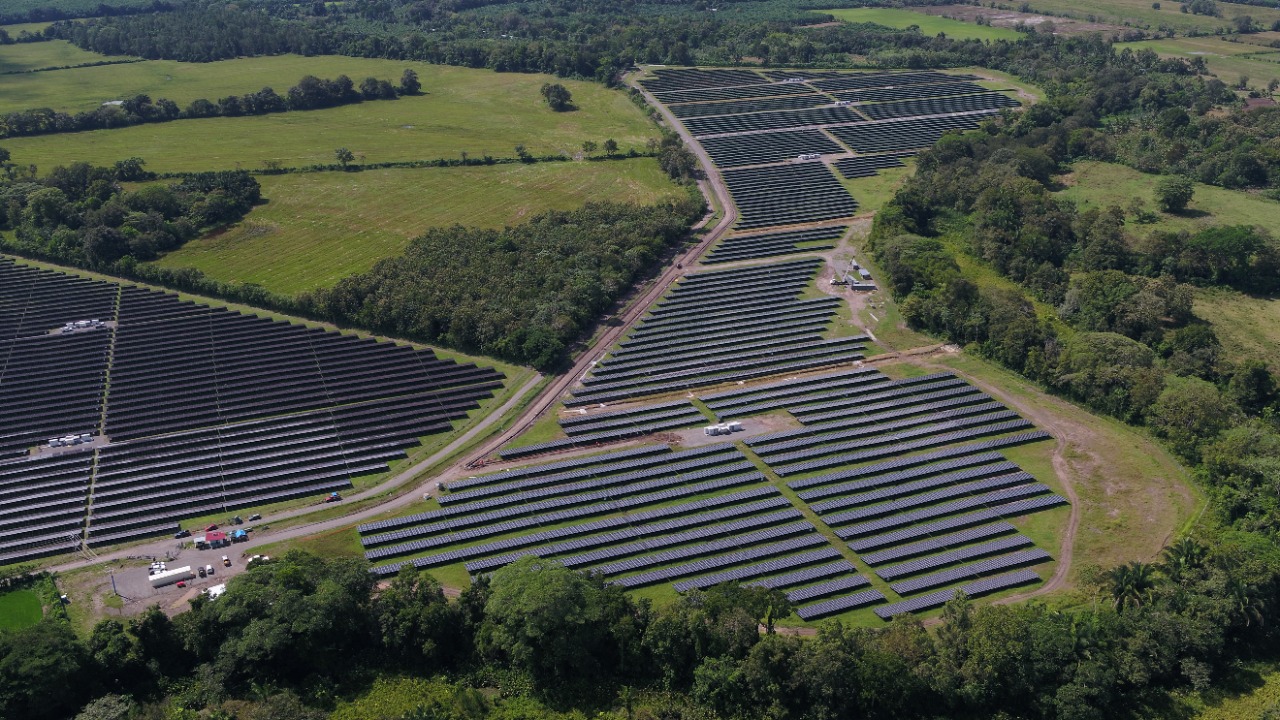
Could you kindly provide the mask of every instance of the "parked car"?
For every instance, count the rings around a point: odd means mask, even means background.
[[[176,583],[176,587],[181,588],[185,588],[187,584],[186,585],[186,581],[179,581]]]
[[[250,515],[248,519],[250,521],[256,521],[261,519],[261,515],[256,513],[251,515]]]
[[[174,534],[174,539],[180,539],[192,536],[190,530],[183,529]]]
[[[207,576],[206,569],[203,567],[199,567],[198,570],[198,574],[200,578],[204,578]]]
[[[213,576],[215,573],[214,565],[210,564],[205,565],[205,570],[208,576]]]
[[[208,525],[205,529],[205,532],[212,532],[218,530],[218,525],[216,523]]]
[[[231,567],[232,563],[228,555],[222,555],[222,562],[225,567]]]

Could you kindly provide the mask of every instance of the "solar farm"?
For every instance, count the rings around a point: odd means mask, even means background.
[[[427,435],[448,431],[503,385],[503,375],[492,369],[440,358],[430,351],[267,319],[185,301],[174,295],[38,269],[0,258],[0,564],[176,532],[181,520],[350,488],[353,477],[381,473]]]
[[[829,72],[673,69],[662,68],[639,82],[700,144],[720,172],[739,214],[734,232],[710,255],[720,263],[740,259],[728,251],[741,237],[771,230],[794,230],[812,224],[846,220],[859,212],[859,205],[841,180],[874,177],[883,169],[903,167],[905,159],[936,142],[946,131],[975,129],[983,118],[1020,105],[1019,101],[975,83],[975,76],[926,71],[882,72]]]
[[[854,367],[727,390],[697,393],[696,399],[564,415],[560,420],[566,431],[600,426],[640,428],[669,415],[675,424],[747,421],[754,416],[783,413],[795,421],[796,429],[679,447],[649,442],[590,455],[523,466],[452,482],[441,490],[439,508],[359,526],[360,540],[376,574],[390,577],[409,564],[431,572],[454,566],[473,576],[490,573],[528,554],[553,559],[571,568],[597,573],[627,589],[685,592],[729,581],[784,589],[802,622],[862,610],[882,619],[938,608],[960,587],[973,597],[1040,583],[1035,568],[1055,559],[1016,527],[1026,517],[1067,502],[1001,452],[1049,437],[982,391],[948,372],[894,379],[873,368]]]
[[[977,119],[1019,103],[958,76],[935,73],[761,73],[745,70],[661,70],[643,84],[696,138],[720,170],[738,211],[736,229],[672,286],[564,398],[557,439],[507,446],[498,453],[503,461],[540,462],[447,483],[432,510],[359,526],[361,543],[376,575],[392,576],[408,565],[453,576],[489,574],[525,555],[543,556],[641,593],[680,593],[728,582],[776,587],[788,595],[801,622],[859,612],[873,619],[937,609],[961,589],[974,597],[1037,584],[1052,555],[1019,529],[1025,519],[1067,502],[1004,453],[1012,448],[1049,439],[1016,412],[947,371],[897,379],[862,364],[870,337],[834,332],[845,297],[815,291],[825,259],[785,257],[836,249],[859,206],[841,181],[895,167],[949,130],[977,127]]]

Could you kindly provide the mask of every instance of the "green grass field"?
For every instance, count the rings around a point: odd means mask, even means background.
[[[1151,0],[1029,0],[1030,11],[1056,14],[1078,19],[1086,19],[1092,15],[1099,21],[1131,26],[1157,28],[1164,26],[1180,32],[1192,31],[1211,32],[1218,27],[1229,28],[1233,18],[1246,15],[1265,26],[1280,18],[1280,11],[1263,7],[1221,2],[1217,3],[1223,17],[1218,18],[1181,12],[1179,2],[1162,2],[1160,9],[1153,8]]]
[[[43,615],[41,601],[37,593],[27,588],[0,594],[0,630],[9,629],[20,629],[34,625],[40,621]]]
[[[23,31],[34,34],[42,31],[47,27],[53,23],[49,22],[30,22],[28,23],[20,23],[5,25],[0,25],[0,29],[2,29],[15,39]]]
[[[291,166],[334,162],[334,148],[347,147],[366,163],[458,157],[460,153],[513,157],[515,145],[522,144],[533,154],[576,153],[584,140],[615,139],[624,152],[658,135],[656,129],[623,93],[583,81],[557,80],[547,75],[495,73],[491,71],[386,61],[283,56],[202,64],[158,63],[179,73],[171,87],[163,84],[152,62],[16,76],[0,76],[0,97],[11,97],[4,81],[33,78],[49,87],[30,91],[63,98],[92,93],[92,102],[136,91],[177,100],[256,90],[269,83],[281,94],[307,72],[327,78],[345,72],[358,81],[367,74],[397,80],[404,68],[413,67],[418,72],[426,94],[392,101],[376,101],[330,109],[250,117],[189,120],[111,130],[11,139],[5,142],[16,163],[34,163],[45,169],[78,161],[105,164],[133,156],[145,158],[149,169],[162,172],[262,167],[267,159]],[[548,81],[562,82],[571,92],[577,111],[553,113],[543,102],[538,89]],[[104,77],[122,77],[95,90],[80,77],[87,70],[106,70]],[[146,81],[126,80],[144,72]]]
[[[1280,203],[1255,194],[1196,183],[1189,211],[1179,215],[1161,214],[1159,222],[1151,225],[1127,225],[1127,232],[1144,235],[1152,231],[1195,230],[1217,225],[1245,224],[1273,228],[1280,226]],[[1122,165],[1090,161],[1075,162],[1066,180],[1067,188],[1058,194],[1075,202],[1080,209],[1103,208],[1117,204],[1126,209],[1133,197],[1144,199],[1147,209],[1155,210],[1154,189],[1162,176],[1144,174]]]
[[[30,104],[26,96],[9,96],[9,87],[40,86],[42,79],[58,77],[44,74],[8,75],[4,73],[25,73],[31,70],[55,67],[60,67],[111,60],[121,60],[129,58],[102,55],[82,50],[66,41],[55,40],[42,42],[13,44],[0,46],[0,97],[4,97],[4,108],[9,109],[24,109],[51,106],[51,104]],[[93,69],[107,70],[107,66]],[[91,109],[90,105],[78,109]],[[49,85],[57,84],[50,81]]]
[[[961,39],[997,40],[1003,39],[1014,40],[1020,38],[1021,34],[1011,29],[985,26],[939,17],[931,16],[905,9],[885,8],[859,8],[855,9],[831,9],[814,11],[832,15],[841,20],[858,23],[874,23],[895,28],[906,28],[917,25],[924,35],[933,36],[943,32],[950,38]]]
[[[1270,79],[1280,79],[1280,50],[1241,43],[1228,42],[1215,38],[1173,38],[1117,44],[1117,49],[1130,48],[1134,50],[1149,49],[1164,57],[1173,57],[1191,60],[1197,57],[1203,57],[1212,73],[1224,82],[1233,85],[1243,76],[1248,77],[1252,86],[1264,87]]]
[[[1267,362],[1275,369],[1280,353],[1280,298],[1257,297],[1224,288],[1201,288],[1196,290],[1194,311],[1197,316],[1211,323],[1229,357],[1236,360],[1257,359]]]
[[[157,262],[164,267],[193,267],[223,282],[259,283],[271,291],[288,294],[328,286],[347,275],[368,270],[379,259],[399,254],[411,239],[430,227],[456,224],[495,228],[516,223],[550,209],[573,209],[589,201],[614,200],[648,205],[680,193],[651,157],[626,160],[366,171],[357,173],[313,173],[260,177],[267,203],[253,210],[246,220],[219,234],[193,241]]]

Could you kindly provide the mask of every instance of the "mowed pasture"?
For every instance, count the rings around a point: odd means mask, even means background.
[[[1130,233],[1142,235],[1155,231],[1195,231],[1218,225],[1253,225],[1271,228],[1280,227],[1280,203],[1255,194],[1196,183],[1194,187],[1194,196],[1187,211],[1178,215],[1159,213],[1159,222],[1149,225],[1131,224],[1126,227]],[[1072,171],[1066,178],[1066,188],[1058,195],[1075,202],[1080,209],[1097,208],[1102,210],[1115,204],[1126,209],[1133,198],[1141,198],[1149,210],[1156,211],[1155,188],[1163,176],[1142,173],[1123,165],[1092,161],[1078,161],[1072,167]]]
[[[831,9],[814,11],[829,14],[843,21],[857,23],[874,23],[888,27],[904,29],[913,26],[919,27],[921,33],[927,36],[935,36],[941,32],[954,39],[1003,40],[1015,40],[1021,37],[1020,33],[1011,29],[978,25],[924,14],[905,9],[887,8],[857,8],[855,9]]]
[[[1217,2],[1222,17],[1213,17],[1180,12],[1179,2],[1163,2],[1157,10],[1150,0],[1032,0],[1029,4],[1030,11],[1058,14],[1077,19],[1088,19],[1091,15],[1098,21],[1141,27],[1157,28],[1163,26],[1182,32],[1192,31],[1211,32],[1217,28],[1230,28],[1235,17],[1248,16],[1265,26],[1280,18],[1280,11],[1264,7],[1223,2]]]
[[[1144,49],[1152,50],[1162,57],[1192,60],[1199,57],[1204,59],[1210,71],[1224,82],[1233,85],[1243,76],[1249,78],[1251,86],[1264,87],[1271,79],[1280,79],[1280,50],[1241,43],[1234,43],[1212,38],[1171,38],[1167,39],[1117,44],[1118,49],[1130,48],[1136,51]]]
[[[50,76],[43,74],[26,74],[30,71],[47,68],[57,68],[113,60],[125,60],[130,58],[117,56],[107,56],[83,50],[65,41],[54,40],[32,43],[18,43],[0,46],[0,97],[4,97],[3,112],[48,105],[30,105],[26,95],[11,95],[10,88],[18,89],[26,87],[42,87]],[[111,67],[101,66],[93,69],[110,71]],[[77,109],[92,109],[94,105]],[[9,30],[11,36],[17,34]]]
[[[81,76],[87,70],[105,70],[103,77],[123,78],[101,85],[92,99],[141,92],[179,102],[253,92],[268,84],[282,94],[305,73],[327,78],[346,73],[357,82],[368,75],[397,81],[405,68],[415,68],[423,85],[424,95],[320,110],[248,117],[189,120],[100,131],[9,139],[5,142],[16,162],[47,168],[79,161],[105,165],[127,157],[143,157],[149,169],[161,172],[263,167],[265,161],[276,161],[287,167],[334,163],[334,149],[347,146],[363,162],[381,162],[482,156],[513,157],[516,144],[535,154],[576,153],[584,141],[615,140],[624,152],[658,135],[657,130],[624,94],[584,81],[558,80],[549,75],[500,73],[484,70],[340,57],[307,58],[282,56],[202,64],[149,62],[39,73],[36,79],[52,97],[96,92]],[[546,82],[562,82],[571,92],[576,110],[558,113],[548,109],[538,90]],[[182,73],[182,82],[162,83],[167,69]],[[29,76],[4,76],[0,78],[0,96],[10,97],[3,81]]]
[[[166,268],[191,267],[221,281],[260,284],[274,292],[288,294],[329,286],[348,275],[369,270],[378,259],[399,254],[411,239],[431,227],[456,224],[495,228],[521,222],[544,211],[573,209],[589,201],[613,201],[649,204],[673,197],[679,192],[651,157],[622,160],[414,169],[296,174],[259,177],[267,203],[253,210],[246,220],[221,233],[192,241],[157,262]]]

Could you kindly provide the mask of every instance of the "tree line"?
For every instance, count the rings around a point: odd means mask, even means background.
[[[775,633],[774,622],[792,612],[781,591],[726,583],[658,607],[602,579],[530,556],[477,580],[452,602],[435,579],[410,567],[380,590],[362,558],[323,558],[296,551],[256,566],[228,581],[226,592],[214,601],[200,595],[174,619],[153,607],[128,620],[104,619],[83,639],[56,617],[28,629],[0,631],[0,716],[32,720],[72,717],[82,720],[237,718],[244,720],[320,720],[343,698],[359,695],[383,676],[437,677],[456,688],[452,698],[422,700],[403,720],[448,720],[565,718],[713,720],[982,717],[1076,720],[1137,717],[1167,702],[1168,692],[1204,690],[1246,656],[1274,648],[1280,549],[1256,534],[1226,532],[1209,545],[1186,539],[1169,546],[1158,563],[1128,565],[1095,574],[1086,590],[1098,598],[1092,607],[1065,613],[1037,604],[975,607],[961,595],[947,605],[934,632],[907,615],[880,629],[854,628],[830,620],[809,640]]]
[[[876,218],[871,247],[910,324],[960,343],[1102,413],[1147,426],[1197,471],[1215,499],[1219,518],[1229,526],[1249,530],[1277,526],[1280,516],[1274,497],[1280,482],[1280,430],[1273,421],[1280,406],[1280,383],[1271,357],[1229,358],[1211,325],[1195,315],[1193,300],[1196,286],[1223,286],[1265,295],[1280,291],[1280,242],[1265,227],[1221,226],[1194,231],[1143,231],[1154,212],[1142,202],[1118,197],[1110,207],[1082,211],[1054,194],[1065,166],[1074,159],[1103,157],[1116,141],[1104,128],[1129,118],[1164,118],[1181,127],[1187,107],[1205,119],[1187,120],[1203,127],[1253,127],[1271,122],[1264,116],[1209,112],[1222,97],[1220,83],[1178,76],[1131,76],[1126,99],[1111,93],[1118,75],[1110,67],[1020,114],[986,124],[981,131],[947,136],[920,157],[916,173]],[[981,284],[961,271],[960,256],[966,254],[1010,281]],[[1163,211],[1175,211],[1188,200],[1187,182],[1160,183]],[[1218,161],[1233,162],[1225,147]]]
[[[139,94],[116,103],[106,103],[93,110],[73,114],[42,108],[11,112],[0,117],[0,138],[95,130],[188,119],[247,116],[327,108],[374,100],[393,100],[403,95],[414,95],[420,93],[421,83],[415,71],[406,68],[397,87],[385,79],[367,78],[358,86],[345,74],[329,80],[306,75],[282,96],[269,86],[250,94],[223,97],[216,102],[200,98],[181,108],[171,100]]]

